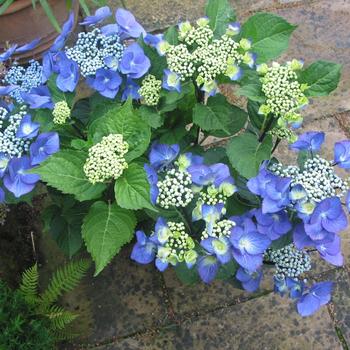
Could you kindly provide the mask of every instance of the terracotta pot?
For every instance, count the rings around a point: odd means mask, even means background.
[[[57,32],[51,24],[45,12],[39,3],[33,8],[31,0],[16,0],[9,7],[4,14],[0,15],[0,52],[4,51],[6,43],[23,45],[37,38],[41,38],[41,42],[34,50],[15,56],[20,62],[27,61],[32,58],[38,58],[45,51],[49,48],[57,36]],[[60,26],[68,19],[68,12],[65,0],[50,0],[48,1],[57,20]],[[76,20],[79,9],[79,1],[73,1],[73,8]]]

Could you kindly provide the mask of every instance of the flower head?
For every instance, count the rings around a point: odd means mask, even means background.
[[[30,149],[30,155],[31,165],[37,165],[44,161],[50,156],[55,153],[59,151],[59,135],[55,132],[46,132],[48,133],[43,133],[39,135],[37,139],[31,144]]]
[[[309,291],[302,295],[300,299],[297,304],[297,309],[300,315],[304,317],[309,316],[315,313],[322,306],[326,304],[330,301],[331,297],[332,286],[333,286],[332,282],[326,281],[324,282],[316,283],[311,287]]]
[[[208,283],[212,282],[215,278],[219,269],[220,264],[218,260],[215,256],[211,255],[206,255],[208,256],[204,256],[200,257],[197,263],[197,270],[199,274],[199,275],[203,282]]]
[[[252,272],[257,270],[262,264],[263,256],[264,251],[268,248],[271,243],[270,239],[265,235],[258,232],[256,227],[253,222],[249,219],[245,219],[242,226],[235,226],[232,230],[230,237],[230,240],[233,247],[232,252],[234,258],[238,263],[241,266],[247,270]]]
[[[179,145],[177,144],[170,145],[164,144],[159,144],[158,142],[154,142],[152,145],[151,150],[149,156],[150,163],[152,167],[156,170],[161,170],[165,168],[173,162],[177,157],[179,153],[180,149]]]
[[[229,262],[232,258],[230,247],[230,243],[227,237],[222,236],[218,238],[212,237],[207,238],[201,241],[201,245],[209,254],[214,255],[215,255],[218,260],[223,264],[225,264]]]
[[[96,10],[94,15],[89,16],[85,17],[83,22],[80,22],[80,25],[89,25],[87,26],[95,25],[103,21],[112,15],[112,13],[109,7],[108,6],[104,6],[104,7],[99,8]]]
[[[70,91],[68,92],[73,92],[78,84],[79,76],[78,70],[78,66],[76,62],[70,59],[68,59],[66,55],[61,55],[60,59],[59,59],[57,64],[58,68],[58,75],[56,81],[57,86],[61,91],[65,92]]]
[[[318,203],[311,216],[309,223],[305,223],[305,230],[312,240],[317,241],[322,241],[329,238],[333,239],[334,233],[338,233],[343,230],[347,227],[347,219],[342,207],[341,200],[337,197],[330,197],[332,198],[327,198]]]
[[[236,278],[241,282],[243,287],[246,291],[253,292],[254,292],[259,288],[260,284],[263,274],[261,270],[251,272],[241,267],[239,267],[236,274]]]
[[[137,231],[136,234],[137,241],[133,248],[131,255],[131,259],[141,264],[146,264],[150,263],[154,260],[156,255],[157,247],[155,243],[151,241],[149,237],[147,237],[143,231]]]
[[[17,48],[15,52],[18,53],[23,53],[34,49],[39,44],[41,40],[40,38],[37,38],[35,39],[29,43],[28,43]]]
[[[257,228],[259,232],[268,236],[271,240],[275,240],[288,233],[292,228],[292,226],[289,220],[287,212],[283,210],[279,212],[271,214],[270,213],[264,214],[261,209],[258,209],[253,212],[257,221]]]
[[[119,8],[116,12],[116,21],[120,28],[121,33],[125,36],[127,37],[138,38],[141,34],[146,37],[146,33],[144,29],[136,20],[132,13],[124,9]]]
[[[306,132],[299,136],[298,140],[289,146],[292,150],[300,151],[304,150],[308,151],[315,152],[319,151],[321,146],[323,143],[325,138],[325,134],[322,132]]]
[[[127,74],[131,79],[137,79],[145,75],[148,71],[151,65],[149,58],[145,55],[143,50],[138,43],[133,43],[124,50],[123,56],[120,62],[120,70],[123,74]]]
[[[167,69],[165,69],[164,72],[162,87],[167,90],[171,91],[175,91],[174,90],[180,93],[181,91],[181,80],[178,74],[174,73]]]
[[[22,97],[24,102],[29,105],[31,109],[44,108],[53,109],[54,105],[52,101],[50,92],[47,86],[39,86],[41,87],[36,87],[31,89],[29,93],[23,92],[21,94]]]
[[[4,184],[7,189],[14,194],[17,198],[32,191],[34,189],[35,185],[40,179],[39,175],[35,174],[30,174],[26,173],[26,170],[30,170],[32,167],[29,157],[25,156],[19,158],[12,158],[9,162],[8,166],[8,170],[5,175],[3,179]]]
[[[87,81],[88,85],[96,90],[103,96],[113,99],[117,95],[120,86],[122,82],[122,79],[118,73],[113,70],[101,68],[96,71],[95,77],[87,77],[86,81]]]
[[[34,138],[38,133],[40,128],[40,124],[35,122],[32,122],[31,117],[31,115],[27,114],[22,118],[22,119],[16,133],[16,137],[20,138],[29,139]]]
[[[344,140],[346,141],[342,141],[335,143],[334,150],[334,162],[340,167],[346,169],[350,169],[350,140]]]

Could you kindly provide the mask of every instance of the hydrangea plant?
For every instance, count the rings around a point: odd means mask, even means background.
[[[206,15],[193,23],[186,21],[171,27],[163,34],[147,33],[130,12],[120,8],[113,14],[107,6],[82,21],[86,28],[69,47],[65,44],[72,30],[74,19],[72,13],[51,48],[45,54],[41,63],[34,61],[23,67],[11,62],[11,56],[19,49],[13,44],[0,58],[8,67],[0,93],[13,101],[14,106],[5,104],[1,111],[1,126],[4,137],[1,144],[0,174],[5,191],[21,196],[32,191],[39,179],[45,184],[51,202],[44,212],[45,227],[51,232],[60,247],[71,257],[85,246],[95,262],[97,276],[125,244],[136,238],[130,258],[141,264],[153,263],[160,272],[173,267],[181,280],[187,283],[202,281],[207,284],[216,279],[236,280],[245,290],[252,292],[258,289],[264,273],[263,263],[275,265],[274,283],[276,292],[296,300],[298,312],[303,316],[311,315],[331,299],[332,282],[325,281],[314,284],[307,274],[312,267],[309,249],[318,250],[320,258],[338,267],[343,264],[340,233],[348,226],[343,204],[350,206],[349,183],[335,172],[336,168],[350,169],[350,141],[345,140],[335,143],[333,160],[326,160],[317,155],[325,138],[324,132],[299,133],[310,98],[328,95],[338,86],[341,65],[326,61],[317,61],[308,65],[294,58],[282,63],[278,58],[287,48],[289,39],[296,26],[273,14],[257,13],[240,25],[227,0],[208,0]],[[291,152],[298,152],[298,165],[280,163],[273,155],[281,140],[287,140]],[[224,84],[232,86],[237,96],[242,96],[247,102],[244,109],[229,103],[221,88]],[[203,147],[213,136],[222,138],[224,147]],[[87,97],[81,96],[81,83],[92,89]]]

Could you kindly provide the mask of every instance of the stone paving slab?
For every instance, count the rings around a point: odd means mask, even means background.
[[[350,341],[350,279],[350,275],[348,269],[338,269],[330,272],[322,278],[324,279],[328,278],[328,279],[334,282],[334,287],[332,295],[332,314],[335,320],[336,324],[339,328],[345,340],[349,345]]]
[[[227,306],[255,297],[273,289],[272,274],[268,266],[264,270],[265,274],[259,291],[255,293],[249,293],[240,288],[239,284],[223,281],[217,280],[209,284],[209,285],[202,282],[199,282],[193,285],[185,285],[177,278],[173,269],[167,270],[164,274],[164,280],[170,303],[176,317],[183,315],[188,315],[192,313],[196,313],[207,310],[211,310],[220,307]]]
[[[67,307],[78,312],[80,316],[75,328],[83,334],[82,338],[76,341],[77,344],[96,344],[106,341],[111,341],[117,337],[122,337],[154,327],[160,327],[168,323],[168,318],[166,300],[160,275],[152,265],[142,266],[129,260],[131,246],[123,249],[120,253],[97,277],[93,277],[93,268],[76,290],[64,298],[64,302]]]
[[[180,325],[166,328],[157,332],[127,339],[108,345],[96,348],[96,350],[164,350],[177,350],[181,349],[194,350],[212,350],[216,349],[225,350],[327,350],[342,350],[331,319],[325,307],[312,317],[302,318],[296,313],[294,304],[287,299],[283,299],[275,295],[270,295],[251,300],[247,302],[207,314],[198,319],[187,320]]]

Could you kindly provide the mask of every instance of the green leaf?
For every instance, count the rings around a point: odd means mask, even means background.
[[[229,104],[223,95],[216,95],[216,96],[209,98],[207,105],[204,105],[199,103],[195,105],[193,112],[193,122],[200,126],[205,131],[219,130],[224,132],[224,136],[229,136],[239,131],[244,125],[247,119],[247,114],[242,110],[235,106]]]
[[[226,32],[227,26],[230,22],[234,22],[236,20],[236,16],[234,11],[227,0],[208,0],[206,7],[206,14],[210,20],[209,24],[214,33],[214,36],[217,38],[221,36]]]
[[[248,100],[247,108],[250,122],[257,130],[261,130],[263,124],[264,118],[265,117],[259,114],[258,115],[259,107],[260,107],[259,103],[256,102],[251,100]]]
[[[117,107],[116,109],[113,108],[106,112],[104,116],[94,121],[89,128],[90,133],[93,135],[95,141],[100,141],[101,138],[110,134],[122,134],[124,139],[129,145],[129,150],[125,157],[128,162],[142,155],[147,149],[150,142],[151,132],[149,125],[143,120],[141,118],[138,110],[133,108],[131,100],[127,100],[121,108]]]
[[[300,83],[304,83],[308,84],[309,88],[304,92],[308,96],[325,96],[337,88],[340,79],[341,71],[341,65],[332,62],[319,60],[313,63],[300,73],[300,77],[299,79]]]
[[[90,205],[89,202],[82,203],[76,202],[74,199],[69,201],[63,201],[62,206],[53,205],[45,209],[42,217],[43,217],[45,224],[45,228],[52,236],[62,251],[70,258],[80,249],[82,244],[81,229],[83,218],[88,211]]]
[[[100,183],[94,185],[89,182],[84,173],[83,167],[88,156],[86,152],[71,150],[62,150],[49,158],[38,167],[36,167],[30,171],[40,175],[42,181],[66,194],[73,194],[77,200],[82,201],[94,199],[100,197],[106,186]]]
[[[195,267],[191,269],[188,268],[184,262],[182,262],[177,264],[174,268],[176,275],[183,284],[188,285],[193,285],[199,282],[200,281],[198,273]]]
[[[252,51],[257,53],[257,63],[261,63],[266,62],[277,57],[288,48],[289,39],[292,33],[296,28],[296,26],[289,23],[284,19],[271,13],[257,13],[247,20],[242,27],[241,36],[244,38],[248,38],[252,40]]]
[[[158,128],[163,125],[164,121],[164,119],[162,115],[153,107],[142,105],[139,109],[141,119],[146,122],[149,126],[155,129]]]
[[[173,45],[177,45],[178,43],[178,31],[176,27],[174,26],[170,26],[167,30],[164,35],[164,39],[170,44]]]
[[[14,1],[15,0],[7,0],[1,5],[0,10],[0,15],[2,15]]]
[[[234,278],[239,266],[234,260],[231,260],[229,263],[221,265],[217,274],[216,279],[223,280],[229,280],[233,278]]]
[[[82,234],[89,253],[91,254],[96,266],[95,275],[98,275],[111,260],[120,250],[122,246],[131,241],[136,224],[136,219],[133,213],[128,210],[120,208],[115,204],[100,202],[96,202],[91,207],[83,221],[82,230]]]
[[[253,101],[264,103],[265,99],[265,97],[262,92],[262,86],[260,82],[252,82],[248,84],[243,86],[238,89],[237,94],[239,96],[244,96]]]
[[[270,159],[272,146],[272,138],[270,135],[266,137],[262,143],[258,143],[257,137],[250,133],[246,132],[232,138],[230,142],[227,146],[227,154],[232,165],[243,177],[250,178],[256,176],[260,165],[263,160]]]
[[[123,172],[122,176],[117,179],[114,186],[115,192],[116,200],[119,206],[126,209],[134,209],[134,210],[146,208],[153,210],[155,210],[150,202],[150,187],[148,182],[146,173],[142,166],[135,164],[129,164],[129,167]]]
[[[39,0],[40,3],[44,10],[44,11],[52,25],[59,34],[61,31],[60,27],[55,16],[52,11],[52,9],[50,5],[47,0]]]

